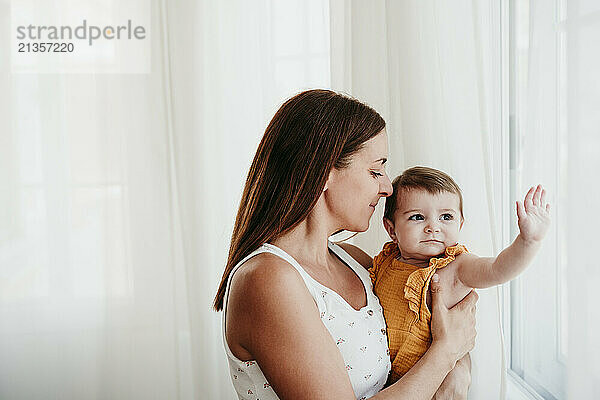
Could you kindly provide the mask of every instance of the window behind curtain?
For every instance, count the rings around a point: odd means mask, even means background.
[[[510,165],[510,196],[513,209],[516,200],[522,200],[529,187],[541,183],[546,187],[552,207],[552,225],[534,262],[522,275],[507,286],[506,291],[510,298],[510,312],[508,332],[509,354],[509,398],[566,399],[566,361],[568,356],[567,335],[567,286],[566,273],[568,269],[566,191],[567,185],[567,39],[565,27],[567,15],[567,0],[555,0],[543,3],[526,0],[511,0],[509,4],[510,12],[510,124],[509,143]],[[516,214],[513,210],[510,222],[511,238],[518,234]]]

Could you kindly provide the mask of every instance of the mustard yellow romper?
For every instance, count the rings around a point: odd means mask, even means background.
[[[432,339],[430,328],[431,313],[426,304],[426,294],[429,287],[430,281],[436,270],[444,267],[454,260],[457,255],[468,251],[463,245],[457,245],[446,248],[444,256],[430,259],[429,267],[418,267],[399,261],[399,248],[394,242],[389,242],[384,245],[383,249],[373,260],[373,266],[369,270],[374,292],[378,296],[387,326],[388,341],[392,365],[388,384],[394,383],[399,379],[422,357],[429,347]]]

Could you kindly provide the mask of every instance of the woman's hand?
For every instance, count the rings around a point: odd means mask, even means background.
[[[444,289],[440,284],[439,277],[436,273],[432,279],[431,283],[432,303],[432,310],[431,329],[433,341],[432,345],[440,346],[445,349],[445,354],[448,355],[450,364],[453,368],[456,362],[467,354],[474,346],[476,334],[475,325],[475,317],[476,303],[478,299],[478,295],[472,290],[463,300],[450,309],[447,308],[444,302],[442,294]]]
[[[437,391],[432,400],[466,400],[471,381],[471,360],[468,352],[464,357],[457,361],[455,366],[446,377]]]

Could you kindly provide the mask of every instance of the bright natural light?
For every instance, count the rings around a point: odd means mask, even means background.
[[[0,265],[0,399],[254,399],[297,398],[301,385],[307,397],[406,398],[406,393],[437,399],[563,400],[600,399],[600,313],[596,294],[600,273],[595,256],[600,163],[600,2],[593,0],[525,0],[429,2],[316,0],[140,1],[58,0],[52,7],[44,0],[0,0]],[[214,312],[213,303],[228,260],[241,199],[248,174],[268,124],[286,100],[308,89],[326,89],[355,98],[385,119],[385,167],[374,176],[394,178],[412,166],[427,166],[446,172],[460,186],[464,202],[464,220],[459,241],[475,256],[495,257],[519,235],[515,205],[532,185],[544,184],[551,204],[551,226],[531,264],[515,280],[477,291],[476,340],[469,352],[471,365],[466,368],[433,338],[416,370],[413,386],[387,382],[385,374],[366,390],[359,388],[372,377],[371,371],[355,378],[341,346],[349,337],[334,334],[324,322],[317,330],[303,330],[314,310],[308,305],[295,313],[296,342],[275,329],[256,336],[271,340],[263,353],[247,350],[242,333],[228,331],[224,312]],[[368,227],[334,236],[363,250],[339,262],[369,264],[391,238],[383,223],[385,196],[380,185],[368,194]],[[313,193],[327,205],[313,221],[347,222],[353,203],[362,201],[359,177],[344,196],[325,198],[330,175],[317,179],[311,161],[302,166],[302,182],[274,185],[273,198],[288,187],[323,184]],[[339,298],[365,298],[373,314],[374,283],[368,281],[355,297],[348,279],[362,276],[315,269],[314,276],[340,286]],[[313,145],[315,155],[342,154],[352,143],[330,149],[316,139],[286,149],[285,165]],[[241,367],[257,367],[261,384],[247,383],[233,366],[228,334],[238,340]],[[364,329],[364,336],[381,335],[381,358],[387,363],[391,347],[382,310],[381,327]],[[277,338],[288,338],[286,350],[310,343],[293,359],[272,354]],[[348,120],[360,113],[341,108],[303,122]],[[344,125],[337,131],[322,130],[319,137],[336,142],[356,126]],[[52,38],[53,27],[67,26],[87,37]],[[246,256],[290,232],[285,230],[251,248],[240,247]],[[310,368],[329,385],[324,395],[319,379],[301,381]],[[435,333],[437,311],[429,311],[426,333]],[[293,138],[303,127],[283,124],[286,138]],[[332,353],[327,362],[304,365],[306,359]],[[277,368],[261,370],[260,359],[277,361]],[[358,354],[372,355],[368,345],[354,346]],[[424,281],[422,294],[426,305],[429,280]],[[127,36],[137,25],[145,34]],[[44,42],[29,32],[46,32]],[[123,38],[111,37],[121,26]]]

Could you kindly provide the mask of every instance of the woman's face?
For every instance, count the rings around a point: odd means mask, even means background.
[[[387,135],[384,129],[383,131],[363,144],[363,148],[353,156],[349,165],[342,169],[332,169],[323,194],[326,206],[334,218],[340,229],[356,232],[368,230],[370,219],[381,197],[386,197],[392,194],[392,185],[385,169],[388,153]]]

